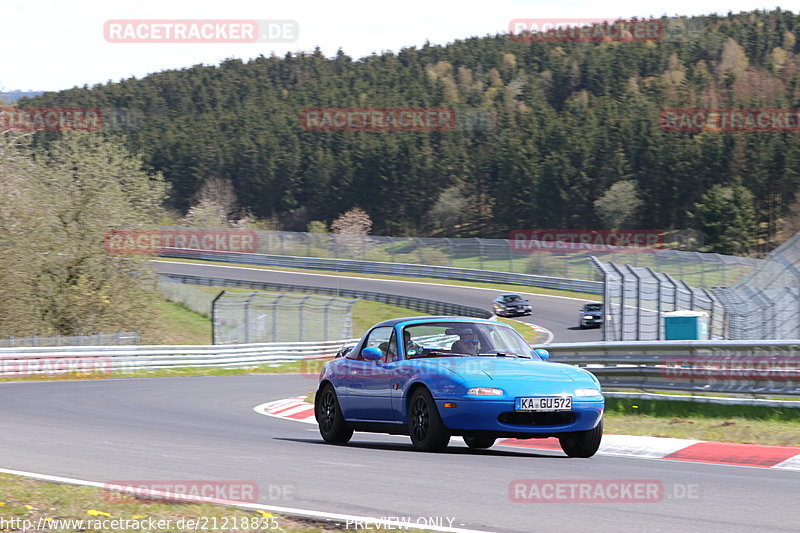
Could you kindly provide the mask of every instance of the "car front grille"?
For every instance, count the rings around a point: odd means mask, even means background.
[[[510,425],[525,426],[551,426],[568,424],[575,421],[575,414],[571,412],[503,412],[498,417],[499,422]]]

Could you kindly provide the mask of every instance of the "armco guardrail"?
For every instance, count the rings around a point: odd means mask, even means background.
[[[252,367],[264,364],[274,364],[331,357],[344,345],[358,340],[349,339],[340,341],[256,344],[229,346],[199,345],[177,346],[119,346],[97,347],[64,347],[0,349],[0,377],[15,377],[33,375],[89,374],[94,375],[143,369],[162,369],[196,367]]]
[[[698,393],[721,393],[760,396],[800,396],[800,341],[638,341],[634,342],[565,343],[546,345],[554,361],[573,364],[586,368],[596,375],[604,387],[619,389],[625,388]]]
[[[302,257],[231,252],[223,252],[168,248],[161,252],[161,257],[179,258],[294,268],[321,270],[335,270],[347,272],[420,277],[515,284],[596,294],[603,294],[603,282],[494,271],[451,267],[412,264],[324,258]]]
[[[604,387],[612,389],[627,388],[698,393],[724,393],[751,397],[800,395],[800,345],[787,342],[762,343],[756,342],[665,341],[661,342],[553,344],[547,346],[554,361],[578,365],[588,369],[599,378]],[[229,346],[139,346],[7,348],[0,349],[0,377],[72,374],[100,374],[143,369],[161,369],[195,367],[253,367],[263,364],[310,360],[331,357],[343,346],[358,339],[347,339],[342,341],[256,344]],[[708,401],[708,398],[687,397],[692,401]],[[788,405],[792,402],[773,402]]]
[[[358,298],[375,301],[407,308],[432,315],[453,315],[483,318],[491,318],[492,313],[483,309],[444,302],[398,295],[348,289],[341,289],[256,281],[249,281],[234,279],[172,274],[167,274],[159,277],[185,283],[221,287],[239,287],[265,291],[296,292],[332,295],[348,298]]]

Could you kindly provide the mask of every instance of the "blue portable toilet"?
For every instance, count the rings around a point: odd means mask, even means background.
[[[707,313],[698,311],[676,311],[663,314],[664,340],[709,340],[708,329],[709,316]]]

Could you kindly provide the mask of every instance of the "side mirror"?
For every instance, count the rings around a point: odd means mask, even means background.
[[[534,351],[542,360],[546,361],[550,359],[550,355],[548,350],[542,349],[535,349]]]
[[[368,347],[361,350],[361,355],[364,360],[371,361],[378,361],[382,359],[384,355],[382,351],[377,347]]]

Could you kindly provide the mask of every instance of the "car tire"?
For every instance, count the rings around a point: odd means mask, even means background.
[[[348,442],[352,437],[353,433],[353,429],[347,425],[344,419],[334,387],[330,383],[326,383],[318,392],[315,398],[315,417],[318,422],[320,434],[325,442],[337,444],[343,444]]]
[[[495,444],[496,438],[492,437],[480,436],[463,436],[464,440],[468,447],[474,449],[485,449],[489,448]]]
[[[603,420],[601,419],[596,427],[590,430],[571,432],[559,437],[559,441],[562,449],[569,457],[584,458],[592,457],[598,450],[601,442],[603,431]]]
[[[450,435],[440,416],[436,405],[429,391],[423,387],[415,391],[411,397],[408,410],[408,429],[412,443],[417,450],[431,452],[437,452],[446,449],[450,439]]]

